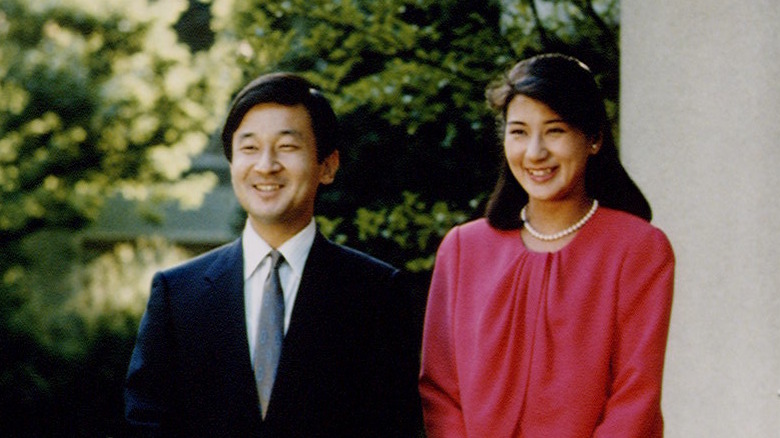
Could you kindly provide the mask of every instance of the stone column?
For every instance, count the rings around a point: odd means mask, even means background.
[[[780,429],[780,201],[780,2],[776,0],[621,0],[621,150],[623,161],[650,201],[654,211],[654,223],[669,235],[677,256],[676,288],[666,365],[663,398],[667,437],[777,437]]]

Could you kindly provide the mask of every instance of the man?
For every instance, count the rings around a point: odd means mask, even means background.
[[[416,384],[418,368],[418,335],[414,331],[408,292],[400,286],[399,271],[376,259],[326,240],[316,229],[312,214],[319,184],[331,184],[339,166],[336,118],[327,100],[305,80],[289,73],[275,73],[257,78],[237,94],[223,128],[222,142],[230,167],[233,190],[249,217],[240,239],[155,276],[147,309],[141,323],[126,382],[126,418],[141,431],[166,436],[359,437],[414,437],[421,422]]]

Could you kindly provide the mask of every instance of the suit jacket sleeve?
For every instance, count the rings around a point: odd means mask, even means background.
[[[125,397],[125,414],[128,421],[134,428],[152,435],[159,433],[160,429],[171,410],[173,389],[170,385],[172,380],[169,374],[171,369],[168,359],[172,344],[170,337],[171,331],[167,328],[169,315],[169,304],[166,297],[166,283],[163,275],[159,272],[153,279],[151,292],[146,311],[141,321],[135,347],[131,357],[126,380]]]
[[[386,400],[393,400],[393,405],[389,406],[387,420],[388,432],[386,436],[415,437],[422,429],[422,414],[417,386],[419,367],[420,336],[417,323],[414,318],[412,295],[408,278],[397,270],[390,280],[390,289],[393,299],[387,301],[388,308],[378,314],[385,320],[383,325],[386,329],[376,332],[378,337],[376,344],[381,350],[378,355],[387,359],[380,365],[386,376]]]

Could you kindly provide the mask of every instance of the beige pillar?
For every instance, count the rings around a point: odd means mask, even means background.
[[[668,233],[677,254],[676,288],[665,374],[663,400],[667,437],[780,437],[780,181],[780,0],[621,0],[621,144],[623,161],[654,207],[654,223]]]

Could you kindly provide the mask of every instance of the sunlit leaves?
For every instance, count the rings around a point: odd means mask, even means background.
[[[0,93],[0,226],[7,236],[29,233],[36,227],[61,224],[57,217],[82,218],[70,224],[81,224],[94,218],[103,200],[118,188],[149,186],[147,190],[134,190],[136,200],[173,198],[191,207],[214,185],[214,177],[179,179],[189,169],[191,158],[203,150],[235,83],[236,74],[213,74],[213,60],[206,54],[194,55],[178,41],[172,27],[187,6],[186,0],[103,1],[73,0],[31,2],[0,0]],[[182,188],[185,182],[192,182],[189,190]]]
[[[59,312],[75,315],[85,323],[92,335],[102,324],[112,324],[108,316],[120,314],[139,319],[145,307],[153,274],[162,267],[171,266],[188,258],[192,255],[181,248],[172,245],[159,238],[141,238],[136,241],[116,244],[112,249],[76,271],[72,276],[73,288],[77,292],[68,298],[61,306]],[[114,330],[122,330],[123,326],[115,326]]]

